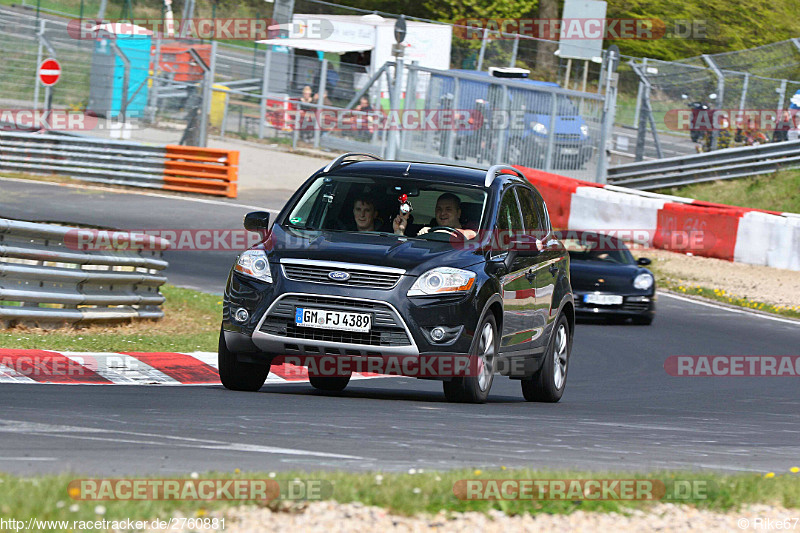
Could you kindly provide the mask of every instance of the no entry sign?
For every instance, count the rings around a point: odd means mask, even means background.
[[[61,73],[61,67],[57,60],[50,58],[43,61],[39,66],[38,73],[39,78],[42,84],[46,86],[52,86],[59,80]]]

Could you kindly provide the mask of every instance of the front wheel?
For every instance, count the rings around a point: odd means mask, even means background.
[[[561,315],[556,323],[542,366],[535,374],[521,381],[523,396],[528,401],[547,402],[554,403],[560,400],[564,392],[571,348],[571,341],[568,322],[565,316]]]
[[[454,378],[450,381],[442,383],[447,400],[451,402],[482,403],[486,402],[492,384],[495,371],[495,359],[498,349],[498,339],[496,322],[493,314],[489,313],[483,320],[478,330],[478,336],[473,347],[469,365],[468,376],[461,378]]]
[[[258,391],[263,385],[270,371],[270,365],[266,364],[244,363],[237,360],[236,354],[228,349],[224,336],[224,332],[221,328],[218,349],[218,365],[220,380],[224,387],[231,390],[244,391]]]

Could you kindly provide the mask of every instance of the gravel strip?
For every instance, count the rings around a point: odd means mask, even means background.
[[[800,516],[800,510],[789,510],[778,506],[760,505],[746,506],[740,510],[724,513],[698,509],[691,506],[671,504],[659,504],[647,510],[631,510],[628,516],[622,514],[578,511],[568,515],[507,516],[499,511],[492,511],[487,514],[472,512],[409,517],[393,515],[381,508],[366,506],[358,503],[314,502],[297,512],[275,512],[265,508],[243,507],[230,510],[218,516],[226,518],[225,533],[250,533],[295,531],[329,533],[349,533],[354,531],[411,532],[435,531],[440,532],[459,532],[504,533],[510,531],[559,531],[582,532],[612,531],[616,533],[703,531],[708,532],[755,531],[764,529],[764,522],[758,523],[756,519],[784,520]]]
[[[719,259],[694,256],[660,250],[648,250],[633,250],[635,257],[649,257],[655,261],[656,268],[667,277],[680,283],[695,284],[713,289],[722,289],[732,295],[774,305],[797,306],[800,301],[800,272],[763,266],[735,263]]]

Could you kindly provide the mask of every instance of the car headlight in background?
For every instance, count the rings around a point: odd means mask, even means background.
[[[542,135],[547,135],[547,128],[544,124],[534,121],[530,124],[531,129],[536,133]]]
[[[272,277],[266,253],[262,250],[248,250],[241,254],[234,267],[234,270],[241,273],[268,283],[272,283]]]
[[[633,282],[634,288],[642,290],[646,290],[652,287],[654,282],[654,279],[652,275],[648,273],[642,273],[637,275]]]
[[[580,127],[580,131],[582,135],[588,137],[589,135],[589,130],[588,125],[584,124],[583,123]]]
[[[470,290],[474,284],[475,280],[476,274],[472,272],[449,267],[438,267],[428,271],[421,275],[409,290],[407,296],[421,296],[457,292],[465,292]]]

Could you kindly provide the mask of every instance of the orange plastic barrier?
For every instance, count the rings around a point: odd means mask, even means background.
[[[237,187],[239,156],[239,151],[176,145],[167,145],[165,158],[164,183],[163,188],[167,190],[208,194],[235,198],[237,194]]]

